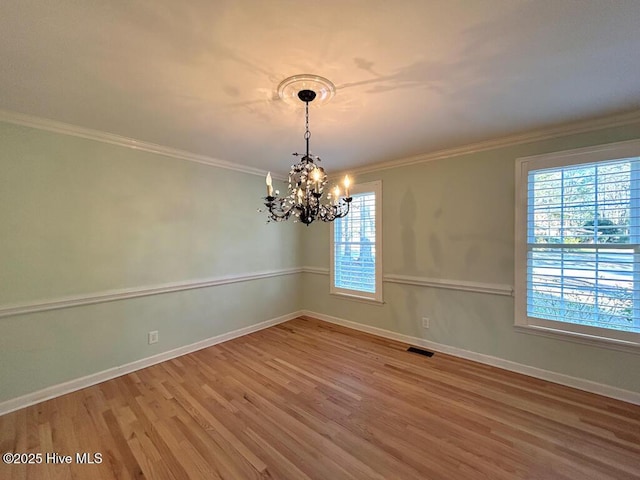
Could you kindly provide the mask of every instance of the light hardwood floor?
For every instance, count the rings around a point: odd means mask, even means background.
[[[307,318],[301,318],[0,417],[0,452],[56,453],[75,456],[76,452],[101,453],[101,464],[73,464],[0,465],[0,478],[5,479],[219,479],[434,479],[640,479],[640,407],[438,353],[431,358],[405,352],[407,345]]]

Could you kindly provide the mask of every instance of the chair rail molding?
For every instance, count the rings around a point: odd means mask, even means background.
[[[208,278],[193,281],[177,282],[157,285],[105,291],[82,295],[62,297],[20,304],[0,306],[0,318],[6,317],[75,307],[115,301],[146,296],[196,289],[212,287],[300,273],[302,272],[302,268],[295,268],[277,269],[251,273]]]
[[[481,293],[508,296],[513,296],[513,286],[509,285],[480,282],[473,282],[465,281],[412,276],[395,274],[384,274],[384,281],[388,283],[393,283],[443,289]]]
[[[484,282],[475,282],[414,276],[398,274],[384,274],[382,282],[433,288],[454,290],[471,292],[507,296],[513,296],[514,289],[512,285],[488,283]],[[304,273],[322,275],[329,275],[329,269],[324,267],[316,267],[306,266],[301,268]]]

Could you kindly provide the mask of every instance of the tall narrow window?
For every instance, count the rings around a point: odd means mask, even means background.
[[[359,297],[381,302],[382,298],[381,231],[381,182],[377,181],[364,184],[356,185],[351,190],[352,201],[350,213],[345,218],[338,219],[331,224],[331,289],[331,293]]]
[[[519,201],[516,210],[516,324],[615,341],[640,344],[640,141],[635,141],[519,160],[517,188]]]

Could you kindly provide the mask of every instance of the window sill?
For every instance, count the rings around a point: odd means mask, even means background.
[[[514,328],[519,333],[531,334],[566,341],[602,348],[620,351],[627,353],[640,354],[640,344],[602,337],[588,335],[549,328],[529,325],[515,325]]]
[[[341,299],[350,300],[358,302],[377,306],[381,306],[386,303],[382,300],[377,300],[366,297],[362,297],[357,295],[348,294],[335,292],[331,292],[330,295]]]

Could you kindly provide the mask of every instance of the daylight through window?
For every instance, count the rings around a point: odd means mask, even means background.
[[[353,199],[350,212],[346,217],[337,220],[332,224],[331,241],[332,270],[331,281],[331,293],[336,293],[362,297],[381,301],[380,256],[380,181],[354,186],[351,195]]]
[[[573,155],[537,162],[533,160],[521,163],[521,193],[526,193],[526,218],[522,208],[519,212],[521,228],[526,228],[526,239],[518,247],[517,257],[526,263],[518,269],[523,281],[517,291],[520,314],[524,313],[527,319],[526,324],[613,339],[636,342],[640,329],[640,161],[638,157],[617,158],[592,162],[593,155],[585,154],[584,157]],[[608,157],[616,152],[610,151]]]

